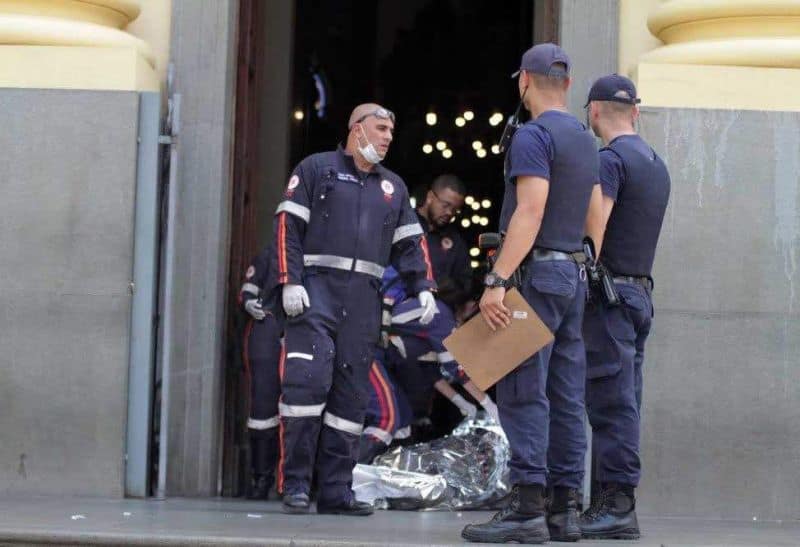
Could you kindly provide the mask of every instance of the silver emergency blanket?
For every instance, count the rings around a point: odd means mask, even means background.
[[[488,508],[507,495],[510,490],[508,471],[509,447],[506,437],[499,425],[489,418],[480,417],[475,419],[467,418],[448,436],[428,442],[405,447],[396,447],[376,459],[371,467],[384,468],[401,472],[412,472],[414,477],[401,475],[381,477],[382,488],[386,489],[386,496],[378,495],[374,497],[385,499],[389,508],[454,510]],[[434,484],[419,479],[419,474],[443,479],[446,484],[445,492],[440,495]],[[401,499],[393,497],[387,488],[391,487],[405,492]],[[414,491],[414,495],[409,496],[408,491]],[[412,481],[418,481],[415,487]]]
[[[353,471],[353,489],[356,499],[360,501],[374,504],[378,508],[413,508],[433,507],[442,502],[449,493],[445,479],[439,475],[433,475],[397,470],[381,466],[357,464]]]

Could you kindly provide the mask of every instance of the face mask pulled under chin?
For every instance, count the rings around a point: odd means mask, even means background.
[[[372,164],[377,164],[381,162],[384,158],[377,151],[372,143],[367,139],[366,134],[363,128],[359,128],[362,136],[367,145],[362,147],[359,139],[358,144],[358,151],[366,161]]]

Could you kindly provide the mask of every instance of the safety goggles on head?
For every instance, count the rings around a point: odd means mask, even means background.
[[[393,112],[389,110],[382,107],[379,107],[373,111],[365,114],[353,122],[353,125],[363,122],[367,117],[373,116],[379,119],[385,120],[389,120],[393,123],[395,123],[395,116]]]

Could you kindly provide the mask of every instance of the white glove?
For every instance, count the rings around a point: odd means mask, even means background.
[[[460,394],[456,393],[450,400],[454,405],[458,407],[464,417],[474,418],[477,414],[477,408],[473,405],[465,400]]]
[[[309,297],[305,289],[302,285],[287,284],[283,286],[282,295],[282,303],[287,316],[294,317],[303,313],[304,308],[310,308],[310,304]]]
[[[245,309],[254,319],[259,321],[265,318],[266,314],[263,310],[261,302],[256,298],[251,298],[245,302],[244,307]]]
[[[498,408],[488,395],[487,395],[483,401],[479,401],[481,405],[484,409],[493,419],[496,423],[500,423]]]
[[[438,311],[435,299],[433,295],[430,291],[421,291],[418,296],[419,301],[423,309],[423,312],[420,318],[420,324],[425,325],[429,324],[433,320],[434,316]]]

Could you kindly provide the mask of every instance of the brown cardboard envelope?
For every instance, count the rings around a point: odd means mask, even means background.
[[[507,292],[503,304],[512,311],[511,325],[493,332],[479,314],[470,319],[444,340],[444,345],[473,381],[482,390],[486,390],[545,346],[554,340],[553,334],[515,288]]]

